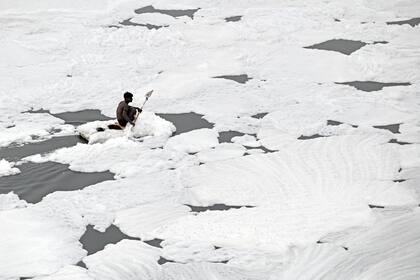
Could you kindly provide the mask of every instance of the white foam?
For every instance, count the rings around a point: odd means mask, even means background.
[[[127,240],[123,240],[116,244],[109,245],[102,251],[83,259],[88,268],[88,275],[95,279],[132,279],[140,277],[142,279],[163,279],[167,280],[174,279],[192,280],[201,279],[205,280],[209,279],[246,280],[266,279],[268,275],[262,271],[254,272],[242,269],[231,267],[223,264],[201,263],[200,262],[188,264],[167,263],[161,266],[157,263],[160,253],[159,249],[149,246],[139,241]]]
[[[216,146],[215,148],[211,149],[203,150],[197,153],[197,157],[200,162],[204,163],[209,162],[229,159],[238,157],[242,156],[245,152],[246,150],[242,145],[230,143],[223,143],[221,144]]]
[[[420,143],[420,126],[413,124],[401,124],[400,126],[400,130],[401,134],[396,137],[399,141],[403,142],[416,143]]]
[[[77,127],[77,131],[81,136],[90,141],[90,137],[98,132],[97,128],[108,129],[108,125],[115,124],[117,120],[110,120],[108,121],[95,121],[86,123],[81,125]],[[122,136],[123,135],[121,131],[115,130],[111,130],[110,133],[115,132],[118,136]],[[116,138],[111,136],[105,139],[114,138]],[[103,142],[105,142],[106,141],[101,141]],[[99,142],[101,142],[100,141],[96,141]]]
[[[397,183],[396,186],[398,188],[402,188],[406,189],[410,192],[414,193],[414,195],[416,198],[416,204],[419,205],[420,197],[420,190],[418,187],[420,183],[420,178],[411,178],[413,179],[409,179],[400,183]]]
[[[73,226],[72,230],[67,229],[66,222],[53,214],[47,211],[30,207],[19,209],[15,209],[7,211],[0,211],[0,219],[2,226],[2,238],[0,241],[0,251],[5,253],[0,254],[0,276],[5,277],[30,277],[38,275],[44,275],[53,273],[65,264],[76,263],[80,258],[86,254],[78,240],[82,232]]]
[[[224,279],[231,280],[260,280],[267,279],[268,275],[266,273],[259,271],[250,271],[246,269],[240,269],[226,265],[222,264],[206,263],[200,262],[183,265],[183,264],[170,263],[163,265],[163,274],[161,279],[165,279],[200,280],[204,280],[215,279],[220,280]]]
[[[194,153],[210,148],[214,147],[218,145],[218,133],[212,129],[202,128],[203,129],[198,129],[188,132],[177,135],[169,139],[165,145],[165,149],[171,149],[188,153]]]
[[[0,147],[6,146],[12,143],[19,143],[36,142],[45,139],[51,138],[54,129],[68,129],[68,126],[63,125],[64,121],[49,114],[45,113],[24,113],[13,116],[13,118],[7,119],[0,129],[1,129],[0,140]]]
[[[141,137],[142,142],[124,136],[94,145],[79,145],[31,159],[39,161],[51,160],[69,164],[72,169],[86,172],[112,170],[118,179],[75,191],[51,193],[38,204],[19,209],[24,204],[13,195],[2,196],[6,210],[0,212],[7,238],[0,240],[2,263],[0,277],[15,278],[56,273],[57,278],[64,274],[83,277],[138,278],[148,272],[157,279],[258,279],[281,278],[300,279],[322,277],[333,279],[386,277],[399,278],[392,271],[402,271],[401,278],[415,271],[403,266],[419,263],[413,251],[419,248],[403,244],[417,244],[417,216],[404,222],[389,220],[413,211],[418,199],[417,183],[420,165],[418,160],[419,112],[419,28],[385,23],[418,16],[418,0],[378,1],[306,1],[225,1],[215,5],[213,1],[167,0],[139,5],[138,1],[24,1],[2,1],[0,72],[0,146],[49,139],[57,128],[72,133],[72,127],[49,115],[21,113],[42,108],[55,113],[99,108],[104,115],[113,116],[123,91],[134,92],[134,104],[141,104],[142,92],[154,89],[146,111],[168,113],[196,112],[215,125],[213,131],[196,130],[171,138],[165,147],[167,136]],[[88,223],[103,231],[116,218],[123,231],[150,238],[164,238],[162,253],[170,259],[194,263],[156,265],[157,252],[144,255],[123,244],[108,247],[91,259],[91,272],[71,267],[85,255],[78,241]],[[243,148],[218,144],[216,132],[229,130],[258,135],[258,142],[277,153],[242,156]],[[336,247],[312,246],[319,238],[336,231],[346,232],[350,227],[366,227],[372,234],[348,235],[355,253]],[[351,54],[303,48],[335,38],[362,41],[369,44]],[[192,20],[186,16],[174,19],[158,13],[138,15],[133,10],[153,4],[156,9],[200,9]],[[363,92],[351,86],[334,83],[350,81],[411,82],[410,86],[387,87],[379,91]],[[257,207],[198,213],[187,213],[183,203],[201,206],[223,203],[233,206],[249,205]],[[156,30],[128,26],[108,27],[131,17],[136,22],[170,25]],[[243,84],[214,76],[247,74],[252,79]],[[399,135],[371,127],[401,123]],[[298,136],[327,135],[324,139],[297,140]],[[386,207],[382,214],[369,208],[368,203]],[[226,23],[224,17],[242,15],[241,21]],[[304,253],[290,251],[288,246],[307,246]],[[386,144],[391,139],[418,144],[406,145]],[[327,125],[327,119],[346,123],[333,127]],[[252,118],[256,113],[269,113],[262,119]],[[224,260],[229,264],[210,264],[204,262]],[[98,136],[99,143],[115,135]],[[381,227],[374,220],[389,221]],[[398,185],[394,179],[410,179]],[[401,236],[401,241],[383,236]],[[283,275],[276,273],[289,264]],[[214,245],[225,248],[212,251]],[[397,250],[409,253],[397,256]],[[372,44],[384,40],[389,44]],[[208,162],[196,168],[201,160]],[[141,210],[151,214],[144,217]]]
[[[159,233],[160,238],[186,238],[192,240],[207,240],[218,246],[232,246],[244,248],[258,244],[258,248],[285,250],[288,246],[313,242],[324,234],[351,226],[368,224],[373,218],[368,207],[380,195],[384,203],[411,204],[413,199],[409,192],[395,188],[391,191],[390,187],[392,175],[397,173],[399,166],[395,161],[397,154],[386,147],[377,144],[376,140],[359,136],[325,138],[297,143],[280,152],[261,155],[254,155],[236,159],[211,163],[185,170],[182,177],[187,194],[185,203],[196,205],[211,205],[217,203],[223,203],[229,205],[249,205],[257,207],[225,211],[209,211],[193,216],[182,217],[176,224],[170,225]]]
[[[174,125],[170,122],[156,115],[152,112],[143,111],[138,117],[135,125],[132,129],[132,134],[134,137],[153,136],[158,137],[169,138],[176,129]]]
[[[370,229],[351,235],[350,241],[343,244],[350,250],[346,251],[342,248],[336,246],[325,244],[308,247],[297,251],[293,256],[292,260],[287,266],[282,276],[288,279],[371,279],[379,278],[382,279],[414,279],[420,272],[418,262],[420,258],[419,241],[419,210],[414,213],[408,214],[380,222]]]
[[[154,239],[154,232],[161,227],[174,222],[179,218],[188,215],[190,211],[190,208],[186,206],[172,203],[169,201],[158,201],[160,202],[143,205],[133,208],[127,209],[117,212],[115,221],[114,223],[124,232],[130,236],[138,237],[144,240]]]
[[[249,135],[244,135],[242,136],[237,136],[232,138],[232,142],[235,143],[240,144],[244,146],[251,147],[258,147],[262,145],[256,140],[255,136]]]
[[[119,211],[162,200],[166,201],[177,197],[177,179],[174,171],[165,171],[155,174],[138,174],[134,177],[103,182],[83,189],[76,192],[55,192],[47,195],[37,206],[55,212],[56,216],[60,216],[62,220],[68,220],[70,225],[74,224],[79,226],[82,220],[81,227],[90,224],[103,231],[114,221],[116,213]]]
[[[26,207],[27,205],[26,201],[20,200],[18,196],[12,192],[10,192],[6,194],[0,194],[0,211]]]
[[[107,8],[109,0],[92,0],[88,1],[78,0],[69,2],[67,1],[59,1],[47,0],[33,1],[11,0],[5,0],[1,2],[0,9],[1,11],[17,13],[18,12],[36,12],[52,10],[55,11],[76,11],[83,12],[87,10],[93,11],[98,10],[103,10]]]
[[[157,262],[159,258],[159,250],[140,241],[128,240],[123,240],[115,244],[107,245],[104,250],[84,258],[83,261],[88,268],[88,275],[95,279],[158,279],[159,266]]]
[[[394,14],[398,17],[404,18],[405,17],[417,17],[420,12],[420,6],[418,2],[413,0],[400,0],[390,3],[383,2],[379,0],[370,1],[364,0],[362,3],[368,7],[378,11],[388,11]]]
[[[248,149],[246,152],[246,153],[251,155],[254,154],[259,154],[264,153],[266,152],[262,149]]]
[[[158,138],[150,138],[149,141],[140,142],[131,140],[124,137],[119,137],[110,139],[104,143],[98,143],[89,145],[79,143],[75,146],[66,148],[62,148],[44,156],[36,155],[25,158],[25,160],[36,162],[40,162],[53,161],[69,165],[70,170],[85,172],[100,172],[108,170],[116,174],[117,177],[127,177],[150,173],[185,166],[195,165],[199,163],[197,157],[172,149],[167,149],[157,148],[165,143],[164,139]]]
[[[109,170],[119,162],[134,161],[139,155],[147,150],[144,146],[139,143],[121,137],[112,139],[102,144],[99,143],[90,145],[79,143],[75,146],[67,148],[62,148],[44,157],[44,161],[55,161],[66,164],[69,164],[72,170],[86,172],[99,172]]]
[[[95,121],[84,124],[77,127],[77,131],[81,134],[81,136],[88,140],[90,144],[101,143],[113,138],[124,137],[124,136],[129,137],[139,138],[147,136],[158,137],[165,141],[176,129],[174,125],[171,122],[167,121],[151,112],[143,111],[138,117],[136,121],[136,125],[132,126],[129,124],[122,130],[109,129],[108,126],[112,124],[118,124],[117,120],[101,121]],[[99,128],[102,131],[98,131]]]
[[[10,162],[4,159],[1,159],[0,162],[0,177],[5,176],[15,175],[20,173],[20,171],[18,168],[14,167],[15,163],[14,162]]]
[[[418,167],[420,166],[420,144],[413,144],[411,145],[400,145],[398,146],[398,150],[401,155],[400,157],[401,159],[401,167],[404,169],[408,169]]]
[[[81,267],[73,265],[67,265],[62,268],[56,272],[48,276],[42,276],[33,278],[33,279],[38,280],[70,280],[74,279],[83,280],[91,280],[95,279],[88,276],[87,270]]]

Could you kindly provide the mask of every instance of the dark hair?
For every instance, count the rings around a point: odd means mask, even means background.
[[[134,96],[133,95],[133,94],[129,92],[125,92],[124,95],[124,99],[126,99]]]

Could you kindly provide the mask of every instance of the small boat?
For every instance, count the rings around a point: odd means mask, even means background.
[[[170,137],[176,130],[175,126],[170,122],[156,115],[152,112],[147,112],[143,111],[137,118],[134,126],[129,124],[124,128],[118,124],[117,120],[97,121],[90,122],[80,125],[76,129],[80,136],[90,144],[107,142],[106,141],[110,139],[127,136],[131,138],[141,138],[147,136]]]

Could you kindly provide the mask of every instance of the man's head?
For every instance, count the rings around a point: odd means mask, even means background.
[[[133,98],[133,94],[129,92],[125,92],[123,96],[124,96],[124,99],[126,103],[132,102]]]

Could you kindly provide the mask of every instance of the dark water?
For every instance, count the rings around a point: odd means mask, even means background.
[[[80,110],[82,111],[67,112],[55,114],[53,114],[48,110],[41,109],[39,110],[32,110],[27,112],[32,113],[47,113],[52,115],[53,116],[64,120],[66,124],[70,124],[76,126],[80,125],[84,123],[99,120],[109,120],[113,119],[109,117],[102,114],[101,114],[100,110],[94,109]]]
[[[152,5],[137,9],[135,11],[136,14],[153,13],[159,13],[171,16],[175,18],[183,16],[187,16],[191,18],[192,19],[194,18],[194,14],[199,10],[199,8],[195,9],[175,10],[171,10],[155,9]]]
[[[412,27],[414,27],[420,24],[420,17],[418,18],[414,18],[407,20],[397,21],[387,22],[388,25],[399,25],[408,24]]]
[[[156,238],[151,240],[145,241],[142,242],[149,244],[151,246],[159,248],[162,248],[161,244],[164,240]]]
[[[301,135],[301,136],[296,139],[300,140],[309,140],[323,137],[327,137],[322,135],[316,134],[308,136]]]
[[[101,114],[100,110],[92,109],[88,109],[90,110],[86,110],[71,112],[67,112],[56,114],[51,114],[56,117],[64,120],[66,124],[71,124],[75,126],[77,126],[87,122],[95,121],[100,120],[102,121],[114,119],[109,117],[102,114]]]
[[[88,225],[85,232],[79,240],[83,248],[87,251],[89,255],[93,254],[104,249],[106,245],[111,244],[115,244],[125,239],[134,240],[141,240],[140,238],[132,237],[125,234],[116,226],[114,225],[109,226],[104,232],[100,232],[94,229],[93,225]],[[155,239],[147,241],[142,241],[153,247],[162,248],[161,243],[164,241],[161,239]],[[168,260],[161,258],[157,263],[161,264],[172,261]],[[86,268],[86,265],[81,261],[76,265]]]
[[[390,125],[374,126],[373,127],[375,128],[389,130],[391,132],[395,134],[400,134],[399,127],[400,129],[400,124],[390,124]]]
[[[224,211],[232,209],[239,209],[244,207],[247,208],[253,208],[256,206],[243,205],[245,206],[236,206],[221,204],[216,204],[209,206],[206,207],[202,206],[195,206],[186,204],[186,206],[187,206],[191,208],[191,212],[196,212],[215,211]]]
[[[168,15],[173,17],[176,18],[183,16],[187,16],[191,18],[192,19],[194,18],[194,14],[199,10],[199,8],[195,9],[177,10],[171,10],[155,9],[152,5],[137,9],[134,12],[137,14],[154,13],[158,13]],[[119,22],[120,25],[125,26],[134,26],[145,27],[150,30],[154,30],[153,29],[157,30],[163,27],[168,27],[168,25],[164,25],[162,26],[150,24],[146,23],[146,24],[132,22],[132,17]],[[121,26],[115,25],[111,25],[108,27],[115,28],[121,28]]]
[[[278,151],[279,150],[272,150],[267,148],[263,146],[258,146],[260,147],[247,147],[247,151],[249,150],[258,149],[262,150],[266,153],[270,153]],[[250,154],[249,152],[248,154]]]
[[[109,172],[82,173],[69,170],[67,165],[53,162],[37,163],[30,162],[18,166],[22,173],[16,175],[0,177],[0,193],[7,193],[11,191],[17,194],[20,198],[32,203],[36,203],[42,200],[43,197],[50,193],[57,191],[68,191],[82,189],[87,186],[92,185],[107,180],[113,180],[114,174]]]
[[[399,183],[407,181],[407,179],[395,179],[397,180],[393,180],[393,182]]]
[[[264,112],[262,113],[260,113],[250,116],[254,118],[260,119],[264,118],[268,113]]]
[[[226,22],[237,22],[241,20],[242,18],[242,17],[240,14],[239,16],[235,16],[227,17],[225,19]]]
[[[163,258],[164,257],[160,257],[158,261],[158,264],[161,265],[162,265],[169,262],[175,262],[175,261]]]
[[[379,208],[381,209],[386,208],[384,206],[374,205],[369,204],[368,206],[371,208]]]
[[[386,41],[375,41],[373,42],[374,46],[376,44],[387,44],[390,42]]]
[[[135,23],[130,20],[133,18],[129,18],[129,19],[124,20],[118,23],[124,26],[136,26],[145,27],[150,30],[155,29],[159,29],[163,27],[169,27],[167,26],[160,26],[149,24],[147,24]],[[112,27],[119,27],[117,26],[109,26]]]
[[[333,126],[337,126],[343,124],[342,122],[331,120],[327,120],[327,125]],[[355,128],[356,128],[359,126],[357,125],[348,124]]]
[[[247,74],[242,74],[238,75],[228,75],[216,76],[212,78],[219,78],[226,79],[234,81],[238,83],[245,84],[247,81],[252,79],[250,76],[249,78]]]
[[[327,120],[327,125],[336,126],[343,124],[342,122],[331,120]]]
[[[188,113],[174,114],[165,114],[163,113],[155,114],[171,122],[175,125],[176,129],[175,135],[201,128],[213,128],[214,124],[209,122],[203,118],[202,119],[203,115],[197,114],[193,112]]]
[[[336,82],[336,84],[347,85],[354,87],[359,90],[369,92],[382,90],[384,87],[401,86],[408,86],[412,84],[408,82],[383,83],[382,82],[368,81],[352,81],[350,82]]]
[[[93,254],[104,249],[105,246],[109,244],[115,244],[124,239],[139,240],[141,239],[137,238],[131,237],[121,232],[119,228],[114,225],[109,226],[104,232],[100,232],[94,229],[92,225],[88,225],[85,232],[80,239],[80,241],[82,244],[83,248],[87,251],[89,255]]]
[[[242,136],[246,134],[236,131],[221,131],[223,132],[219,132],[219,139],[218,137],[219,143],[232,143],[232,138],[238,136]]]
[[[405,145],[412,144],[414,143],[407,142],[399,141],[396,139],[392,139],[387,143],[394,143],[400,145]]]
[[[101,172],[85,173],[72,171],[68,169],[68,165],[53,162],[37,163],[28,162],[18,166],[22,173],[16,175],[0,177],[0,193],[7,193],[11,191],[17,194],[20,198],[32,203],[36,203],[42,200],[43,197],[50,193],[57,191],[67,191],[76,190],[107,180],[112,180],[115,174],[108,172]],[[45,141],[17,146],[12,145],[0,149],[0,158],[4,158],[10,161],[17,161],[27,156],[51,152],[59,148],[73,146],[82,141],[80,137],[73,135],[72,136],[54,137]],[[108,120],[109,118],[101,114],[99,110],[85,110],[76,112],[68,112],[52,115],[62,119],[67,123],[77,125],[91,121],[98,120]],[[32,113],[48,113],[50,112],[42,109],[37,111],[29,111]]]
[[[318,49],[323,50],[334,51],[349,55],[368,44],[366,43],[361,41],[357,41],[341,39],[332,39],[334,40],[329,40],[321,43],[305,47],[303,48],[312,49]]]
[[[173,263],[177,261],[167,259],[162,257],[160,257],[158,261],[158,264],[161,265],[165,264],[166,263],[171,262]],[[216,261],[211,263],[220,263],[225,264],[230,260],[224,260],[222,261]]]
[[[233,143],[232,140],[232,138],[238,136],[242,136],[246,134],[241,132],[235,131],[221,131],[223,132],[219,132],[219,137],[218,139],[219,143]],[[277,151],[275,150],[271,150],[263,146],[255,147],[248,147],[244,146],[248,149],[246,150],[259,149],[260,149],[264,151],[266,153],[271,153]],[[250,134],[249,135],[257,137],[256,136],[255,134]],[[250,153],[245,153],[248,154]]]
[[[87,143],[77,135],[71,135],[69,136],[64,136],[54,137],[47,140],[34,143],[29,143],[22,145],[13,144],[7,147],[0,148],[0,158],[4,158],[10,161],[17,161],[25,157],[35,154],[44,154],[55,150],[59,148],[74,146],[78,143]],[[84,110],[84,111],[60,113],[61,114],[53,114],[53,116],[63,119],[67,123],[77,125],[96,120],[107,120],[112,119],[101,114],[99,110]],[[32,113],[50,113],[46,110],[38,110],[36,111],[28,111]]]
[[[73,146],[84,141],[78,136],[73,135],[69,136],[55,137],[41,142],[33,143],[29,143],[22,146],[11,146],[0,148],[0,158],[3,158],[9,161],[18,161],[23,158],[35,154],[44,154],[51,151],[55,150],[59,148]]]

